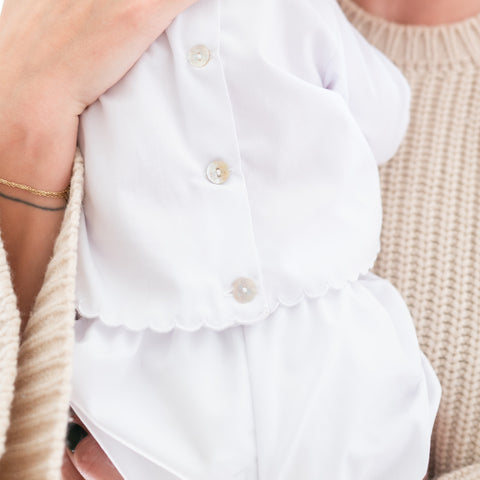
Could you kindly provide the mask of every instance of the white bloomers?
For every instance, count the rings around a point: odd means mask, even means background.
[[[234,326],[221,331],[202,329],[192,332],[176,330],[162,334],[148,329],[137,331],[105,325],[101,319],[80,318],[76,323],[72,406],[106,451],[126,480],[320,480],[421,480],[427,470],[430,437],[440,397],[440,385],[430,365],[419,348],[411,318],[404,302],[390,283],[370,273],[340,289],[332,289],[320,298],[305,298],[294,306],[280,306],[265,320],[249,326]]]

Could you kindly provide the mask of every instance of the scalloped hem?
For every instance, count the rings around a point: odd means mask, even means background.
[[[292,300],[286,298],[281,294],[276,295],[275,301],[271,307],[266,304],[259,315],[246,319],[235,316],[230,317],[230,320],[225,321],[221,324],[213,324],[207,321],[200,321],[191,326],[186,324],[180,320],[175,320],[166,324],[160,325],[156,325],[151,322],[134,326],[125,322],[118,322],[113,319],[113,315],[105,313],[101,313],[100,310],[93,311],[82,306],[81,301],[77,300],[76,305],[76,309],[81,318],[92,319],[99,319],[108,326],[113,327],[122,327],[134,332],[137,332],[148,329],[158,333],[168,333],[177,329],[186,332],[195,332],[203,328],[207,328],[216,331],[222,331],[235,326],[246,326],[253,325],[264,320],[274,313],[281,306],[289,308],[294,307],[299,304],[305,299],[318,299],[323,297],[329,292],[343,289],[348,285],[359,280],[363,276],[369,274],[373,264],[367,268],[340,281],[325,283],[316,291],[312,292],[307,289],[303,289],[299,295]]]

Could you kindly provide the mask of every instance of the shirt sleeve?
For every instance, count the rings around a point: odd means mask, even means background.
[[[405,134],[409,123],[410,89],[405,78],[395,65],[378,50],[367,42],[361,35],[348,21],[335,1],[335,14],[338,25],[337,49],[324,71],[324,86],[338,93],[345,99],[351,112],[359,125],[372,149],[378,164],[382,164],[389,160],[397,150]]]

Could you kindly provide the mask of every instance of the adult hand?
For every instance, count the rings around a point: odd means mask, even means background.
[[[49,103],[78,115],[126,73],[155,39],[162,33],[175,16],[197,0],[5,0],[0,20],[0,57],[2,61],[2,83],[9,82],[17,96],[24,98],[40,93]]]
[[[197,0],[5,0],[0,19],[0,61],[3,69],[0,78],[0,120],[3,130],[5,125],[9,128],[7,133],[2,132],[1,137],[12,137],[11,129],[29,120],[28,131],[37,131],[42,127],[50,132],[55,131],[56,146],[65,147],[67,141],[70,155],[61,155],[62,159],[68,159],[69,174],[75,145],[79,114],[124,75],[150,45],[165,29],[176,15]],[[50,170],[62,166],[49,164]],[[51,170],[47,178],[51,179]],[[11,177],[18,179],[18,174]]]
[[[78,418],[74,416],[73,420],[75,424],[70,430],[70,437],[67,441],[67,447],[64,454],[62,469],[62,480],[123,480],[123,478],[110,461],[99,445]],[[68,448],[74,448],[74,453]]]

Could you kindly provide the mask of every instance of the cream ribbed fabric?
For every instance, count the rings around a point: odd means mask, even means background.
[[[46,273],[45,280],[24,333],[24,340],[19,347],[20,320],[3,246],[0,249],[0,468],[0,479],[5,480],[59,480],[64,446],[65,431],[67,422],[70,391],[71,357],[73,342],[74,302],[74,287],[79,216],[83,192],[83,161],[78,150],[72,177],[70,198],[59,237],[56,242],[53,256]],[[12,402],[13,386],[15,390]]]
[[[480,479],[480,465],[470,466],[480,461],[480,15],[453,25],[432,27],[398,25],[369,15],[350,0],[341,0],[341,4],[348,17],[367,39],[381,50],[399,66],[408,79],[412,89],[411,124],[406,138],[394,159],[381,168],[384,215],[381,252],[376,265],[376,273],[392,281],[406,299],[416,323],[420,344],[436,371],[443,387],[443,396],[434,434],[430,475],[439,475],[469,466],[450,475],[442,476],[442,480]]]

